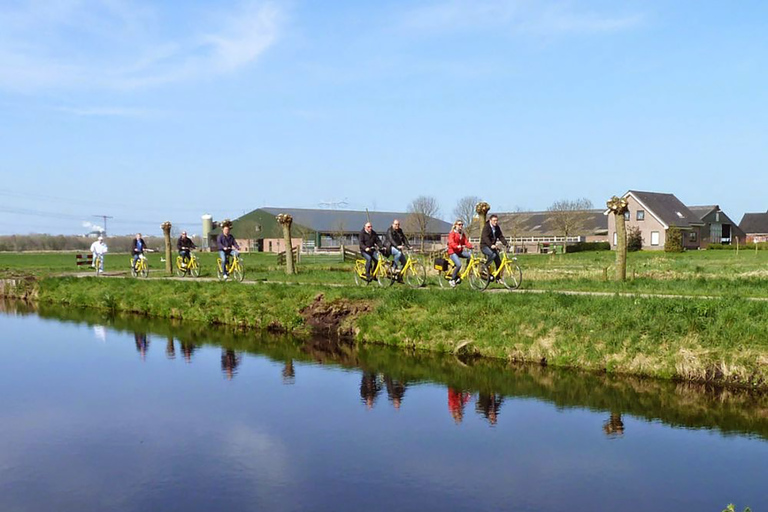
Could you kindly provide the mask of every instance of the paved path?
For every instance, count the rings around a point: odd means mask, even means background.
[[[650,293],[588,291],[566,290],[529,289],[515,290],[507,290],[503,288],[489,288],[483,293],[508,293],[531,294],[544,294],[551,293],[567,295],[606,297],[651,298],[680,299],[700,299],[713,300],[725,298],[723,296]],[[356,287],[352,284],[335,283],[284,281],[279,281],[263,279],[259,280],[246,280],[241,283],[246,285],[267,284],[296,285],[309,285],[334,288]],[[196,278],[188,277],[164,276],[146,278],[152,280],[189,281],[218,282],[218,278],[208,277],[200,277]],[[107,278],[131,278],[127,272],[106,272],[100,276]],[[93,271],[73,274],[66,274],[67,276],[84,277],[94,277]],[[768,301],[768,297],[744,297],[745,300],[756,301]],[[437,290],[450,291],[450,289],[434,286],[421,288],[421,290]],[[376,287],[375,283],[371,283],[371,287]]]

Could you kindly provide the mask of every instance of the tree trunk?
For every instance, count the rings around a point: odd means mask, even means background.
[[[172,276],[172,257],[171,238],[170,234],[172,225],[170,221],[165,221],[161,226],[164,235],[165,245],[165,269],[168,274]]]
[[[615,214],[615,220],[617,239],[616,266],[616,281],[626,281],[627,242],[626,237],[626,229],[624,213],[622,212]]]
[[[293,257],[291,232],[292,218],[289,214],[279,214],[277,218],[278,223],[282,225],[286,251],[286,274],[290,275],[296,273],[295,263]]]

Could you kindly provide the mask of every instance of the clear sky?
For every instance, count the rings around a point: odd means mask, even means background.
[[[294,0],[290,1],[112,0],[0,0],[0,216],[0,234],[37,232],[76,233],[87,231],[86,223],[102,224],[94,215],[111,215],[109,234],[160,233],[159,224],[166,219],[199,233],[200,214],[233,218],[261,206],[317,207],[323,202],[344,201],[353,209],[403,210],[416,195],[434,195],[448,219],[460,196],[479,195],[497,210],[543,210],[559,199],[589,198],[598,208],[611,196],[631,189],[673,193],[688,205],[718,204],[738,223],[743,213],[768,211],[768,1],[641,1],[457,0],[399,1]]]

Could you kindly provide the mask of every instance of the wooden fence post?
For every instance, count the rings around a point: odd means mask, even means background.
[[[164,235],[165,243],[165,269],[168,274],[172,276],[172,258],[171,239],[170,234],[172,225],[170,221],[165,221],[161,226]]]
[[[283,228],[283,233],[286,246],[285,256],[286,258],[286,274],[295,274],[296,270],[294,260],[292,241],[291,234],[292,216],[288,214],[280,214],[275,217],[277,221]]]

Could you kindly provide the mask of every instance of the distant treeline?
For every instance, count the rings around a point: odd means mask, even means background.
[[[33,234],[29,235],[14,235],[0,236],[0,252],[47,251],[89,251],[91,244],[97,239],[73,235],[62,235]],[[105,239],[108,246],[109,252],[117,253],[124,252],[130,252],[134,236],[118,236]],[[143,236],[150,249],[164,249],[163,237]],[[200,237],[193,237],[194,243],[200,247]],[[173,237],[172,241],[175,250],[177,236]]]

